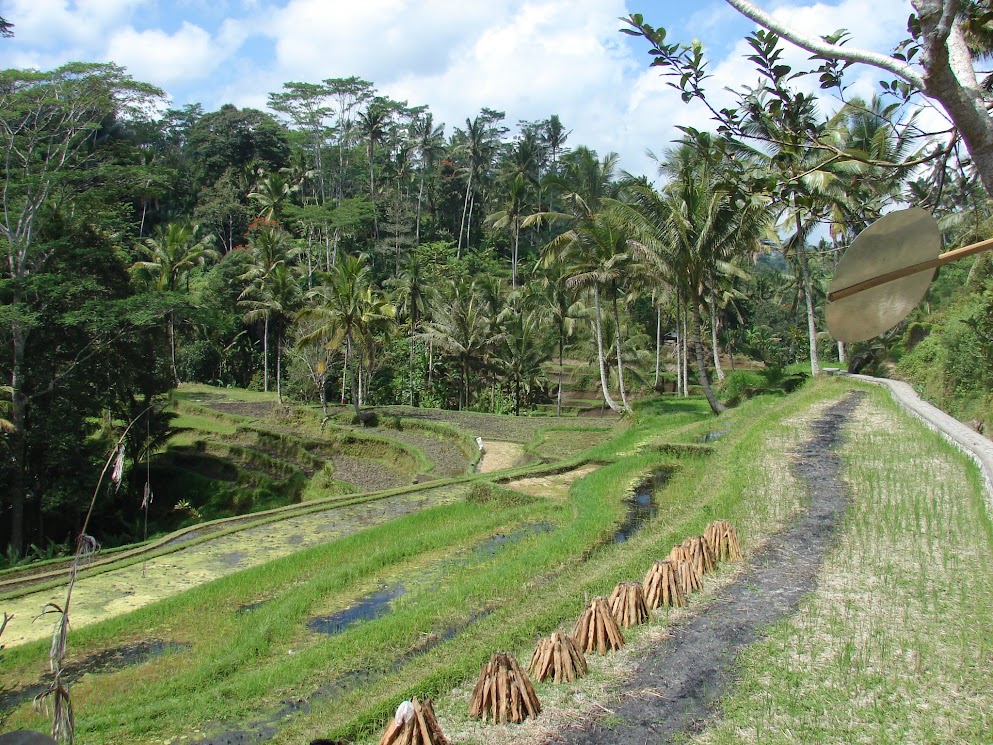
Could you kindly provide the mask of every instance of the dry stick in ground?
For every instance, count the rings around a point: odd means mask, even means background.
[[[578,620],[572,635],[574,642],[586,655],[595,650],[600,654],[620,649],[626,642],[612,614],[606,599],[602,597],[595,597],[584,611]]]
[[[587,663],[584,655],[577,647],[572,638],[560,632],[555,633],[539,641],[533,654],[528,673],[540,683],[552,676],[554,683],[571,682],[587,674]]]
[[[704,534],[705,541],[709,544],[714,555],[718,561],[732,560],[736,561],[744,559],[741,549],[736,528],[728,520],[716,520],[708,525]]]
[[[621,582],[615,588],[609,599],[612,614],[620,627],[626,628],[643,623],[648,620],[649,614],[642,585],[637,582]]]
[[[643,582],[643,590],[645,594],[647,606],[651,609],[655,609],[659,607],[683,607],[686,603],[684,593],[679,581],[675,565],[669,560],[655,561],[652,567],[648,572]]]
[[[519,666],[515,658],[508,653],[496,652],[482,668],[479,680],[474,689],[471,699],[469,712],[470,716],[483,719],[491,718],[494,723],[523,722],[527,717],[536,718],[541,709],[537,695],[528,676]]]
[[[702,583],[699,575],[694,567],[692,558],[687,550],[681,545],[674,546],[667,558],[674,564],[679,581],[682,588],[686,594],[698,591],[702,589]]]
[[[395,716],[382,735],[379,745],[448,745],[448,741],[443,734],[432,707],[431,701],[427,699],[422,703],[415,697],[410,701],[404,701],[398,708]]]
[[[698,575],[702,576],[715,570],[716,568],[716,558],[708,543],[703,536],[692,536],[685,539],[682,544],[683,549],[688,553],[695,569]]]

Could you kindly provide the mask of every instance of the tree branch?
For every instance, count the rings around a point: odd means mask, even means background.
[[[773,17],[747,0],[724,0],[732,7],[756,23],[803,49],[819,56],[835,58],[846,61],[865,64],[890,72],[921,91],[925,87],[923,78],[914,68],[889,56],[871,51],[851,48],[826,42],[822,39],[808,36],[778,21]]]

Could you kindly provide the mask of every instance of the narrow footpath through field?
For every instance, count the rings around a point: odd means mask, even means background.
[[[546,742],[550,743],[636,745],[682,742],[686,733],[698,731],[731,685],[736,654],[759,637],[761,629],[793,613],[804,595],[814,589],[821,562],[844,512],[847,499],[840,475],[842,463],[835,452],[843,428],[864,394],[853,391],[813,423],[814,436],[798,449],[795,473],[806,482],[811,496],[810,508],[755,555],[746,571],[719,593],[711,603],[682,626],[673,627],[673,636],[661,645],[650,649],[611,706],[611,718],[590,723],[581,729],[568,729]]]

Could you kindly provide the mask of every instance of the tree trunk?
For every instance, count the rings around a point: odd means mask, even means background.
[[[346,334],[346,353],[350,359],[349,370],[350,386],[352,398],[356,416],[357,418],[360,413],[360,405],[357,387],[357,380],[356,365],[352,351],[352,338],[350,332]]]
[[[519,240],[520,225],[516,217],[515,218],[512,237],[512,287],[517,288],[518,272],[518,262]]]
[[[844,366],[847,362],[846,346],[844,342],[838,340],[837,344],[839,363]]]
[[[626,413],[631,414],[632,410],[627,400],[625,389],[624,370],[622,355],[621,332],[621,325],[615,287],[613,295],[613,308],[615,324],[615,342],[617,361],[619,389],[623,407]]]
[[[711,336],[715,373],[718,381],[723,381],[725,377],[724,373],[721,367],[719,356],[719,349],[717,335],[718,320],[716,310],[716,304],[712,295],[709,304],[711,323]]]
[[[472,188],[473,172],[471,168],[470,169],[469,180],[468,180],[461,223],[457,247],[457,259],[461,259],[462,237],[466,230],[466,217],[469,210],[470,193]]]
[[[174,312],[170,311],[168,315],[167,326],[167,331],[169,339],[170,353],[170,358],[171,370],[174,384],[177,388],[180,383],[176,361],[176,350],[175,331]]]
[[[411,321],[409,340],[408,370],[409,382],[409,400],[410,406],[414,407],[414,379],[413,370],[414,362],[415,342],[414,325]]]
[[[269,360],[268,351],[269,329],[269,319],[267,314],[264,319],[264,389],[265,393],[269,391]]]
[[[11,383],[12,393],[12,423],[15,430],[7,435],[13,463],[11,478],[8,490],[11,507],[9,551],[13,556],[18,558],[23,554],[24,542],[24,522],[25,506],[24,471],[26,456],[25,428],[27,420],[28,398],[23,392],[25,372],[27,333],[16,318],[12,324],[13,360]]]
[[[562,411],[564,366],[564,330],[560,324],[558,343],[558,356],[559,364],[557,394],[557,417],[561,417]]]
[[[657,322],[656,345],[655,373],[654,382],[655,389],[658,389],[661,369],[661,358],[662,336],[661,327],[662,315],[661,306],[657,310]]]
[[[804,292],[807,318],[808,339],[810,354],[811,373],[815,376],[820,373],[820,368],[817,349],[817,334],[813,301],[812,285],[807,262],[805,249],[801,246],[797,246],[798,262],[800,266]]]
[[[675,334],[674,347],[676,371],[676,387],[675,391],[677,396],[683,395],[683,361],[682,356],[683,326],[682,322],[683,314],[683,309],[681,303],[681,298],[677,298],[675,317]]]
[[[682,356],[683,397],[689,397],[688,383],[689,361],[689,339],[687,313],[686,307],[684,308],[682,326],[682,338],[681,342]]]
[[[699,383],[703,387],[706,398],[713,412],[719,414],[726,411],[726,407],[718,401],[711,387],[704,358],[704,348],[702,340],[702,320],[700,310],[700,299],[694,296],[691,300],[692,326],[692,333],[694,350]]]
[[[420,178],[417,206],[415,229],[415,247],[420,245],[420,234],[424,184],[424,170],[422,166]]]
[[[606,364],[603,343],[601,308],[599,286],[594,284],[593,289],[595,304],[595,331],[597,347],[598,362],[603,396],[606,403],[612,410],[620,413],[623,409],[610,397],[608,379],[606,369]]]
[[[280,405],[283,403],[281,387],[281,359],[282,343],[281,334],[277,332],[276,349],[277,354],[276,359],[276,380],[277,400]]]

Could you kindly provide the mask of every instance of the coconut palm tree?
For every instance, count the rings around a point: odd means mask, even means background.
[[[673,284],[688,302],[691,321],[691,340],[694,351],[698,378],[713,411],[718,414],[726,408],[716,399],[709,380],[702,341],[702,308],[715,272],[728,273],[734,256],[753,251],[771,224],[768,201],[759,196],[748,198],[731,192],[724,182],[713,158],[701,153],[694,144],[684,141],[680,146],[668,152],[663,162],[675,177],[659,193],[646,184],[633,185],[630,190],[631,200],[629,204],[615,203],[614,208],[645,248],[644,256],[657,273],[661,281]]]
[[[444,133],[444,124],[434,125],[432,113],[427,112],[415,124],[414,137],[416,149],[420,160],[420,167],[415,232],[415,245],[420,245],[421,222],[425,185],[427,173],[432,170],[435,163],[445,152]]]
[[[514,414],[519,417],[522,403],[534,391],[542,387],[545,379],[544,366],[550,356],[550,347],[541,310],[526,307],[519,294],[498,314],[497,322],[501,329],[497,337],[495,360],[498,372],[510,387],[514,402]]]
[[[319,321],[315,329],[300,340],[303,345],[323,337],[330,349],[343,348],[349,372],[351,395],[356,417],[360,417],[360,400],[357,371],[362,362],[373,357],[374,335],[381,323],[395,317],[395,308],[380,291],[373,286],[371,269],[365,255],[342,257],[329,273],[320,273],[320,284],[306,294],[311,304],[300,314],[305,319]]]
[[[271,328],[275,330],[276,361],[275,365],[277,400],[282,403],[281,373],[282,365],[282,353],[287,322],[298,308],[302,297],[302,291],[299,278],[295,271],[283,263],[278,263],[272,270],[252,284],[241,294],[240,305],[246,309],[245,319],[250,322],[262,320],[264,324],[264,336],[265,386],[268,391],[268,363],[269,355],[268,342]]]
[[[409,265],[394,278],[388,281],[387,285],[393,290],[397,313],[407,319],[409,343],[408,372],[409,384],[409,401],[411,406],[416,406],[413,368],[416,336],[421,326],[422,320],[432,305],[439,301],[439,292],[424,277],[415,252],[411,252]]]
[[[491,345],[494,339],[492,312],[490,307],[481,297],[474,283],[452,282],[449,288],[449,300],[432,308],[432,319],[425,323],[422,337],[429,341],[455,362],[460,377],[458,408],[463,411],[471,405],[472,375],[486,369]]]
[[[132,273],[145,279],[154,290],[171,294],[178,291],[183,281],[188,279],[189,273],[194,267],[201,266],[208,260],[216,257],[216,253],[211,247],[212,237],[198,238],[198,225],[185,222],[173,222],[159,228],[154,236],[146,239],[135,247],[145,258],[134,263],[131,268]],[[171,371],[175,386],[180,383],[176,362],[175,306],[171,306],[167,316],[167,331],[170,354]]]
[[[567,285],[568,273],[563,263],[553,262],[545,268],[539,284],[528,297],[529,302],[547,316],[549,325],[554,329],[558,363],[557,375],[556,416],[561,416],[563,397],[564,365],[564,353],[566,344],[575,332],[576,322],[583,317],[585,307],[578,300],[578,290]]]

